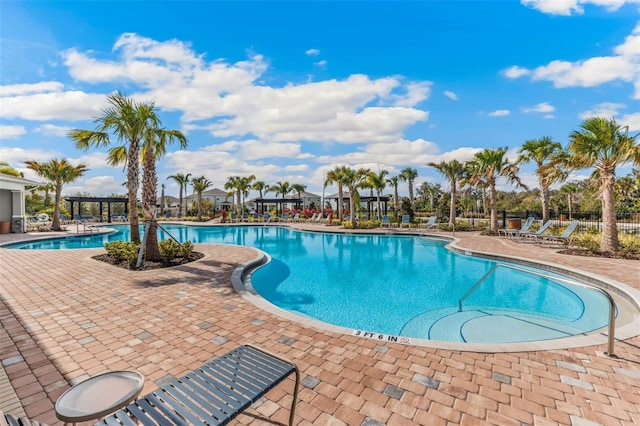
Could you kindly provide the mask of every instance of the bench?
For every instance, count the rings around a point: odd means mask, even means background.
[[[289,420],[289,426],[293,425],[300,375],[297,366],[290,361],[252,345],[243,345],[215,359],[186,375],[141,398],[95,424],[100,426],[173,425],[225,425],[290,375],[295,373],[295,385]]]

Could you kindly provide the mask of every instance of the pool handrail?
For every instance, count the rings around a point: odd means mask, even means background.
[[[615,315],[617,307],[614,299],[607,291],[602,288],[572,280],[566,279],[519,267],[506,264],[498,263],[490,269],[458,300],[459,312],[462,312],[462,302],[472,293],[492,274],[500,267],[502,267],[528,273],[552,280],[589,289],[598,291],[605,296],[609,303],[608,339],[607,352],[604,353],[610,357],[616,357],[614,353],[615,329]]]

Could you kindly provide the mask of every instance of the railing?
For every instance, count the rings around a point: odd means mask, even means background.
[[[80,235],[80,226],[82,223],[82,233],[84,234],[88,233],[92,236],[94,229],[97,234],[99,232],[97,227],[93,225],[80,220],[76,220],[76,233]],[[87,233],[87,229],[89,230]]]
[[[554,223],[554,225],[563,226],[574,220],[580,220],[580,225],[584,228],[592,227],[598,230],[602,229],[602,211],[572,211],[574,212],[552,210],[549,217]],[[620,232],[629,233],[640,233],[640,212],[622,212],[618,211],[616,214],[616,221]],[[501,224],[503,228],[507,226],[508,219],[525,219],[530,216],[534,216],[539,220],[542,216],[540,212],[526,211],[511,212],[503,210],[499,212]]]
[[[609,314],[608,331],[608,345],[606,354],[611,357],[615,357],[614,352],[615,328],[615,320],[616,304],[612,296],[607,291],[602,288],[567,279],[546,274],[539,272],[504,264],[496,264],[475,283],[458,301],[459,308],[459,312],[462,312],[462,302],[478,288],[490,275],[494,273],[496,269],[502,267],[531,274],[555,281],[572,285],[576,285],[580,287],[598,291],[604,295],[608,301],[610,310]]]

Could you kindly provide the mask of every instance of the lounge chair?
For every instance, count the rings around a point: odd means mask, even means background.
[[[289,221],[289,213],[284,213],[283,216],[283,221]]]
[[[289,376],[295,373],[295,384],[289,420],[289,426],[293,425],[300,377],[298,368],[290,361],[252,345],[243,345],[222,356],[211,361],[190,373],[141,398],[96,424],[101,425],[203,425],[223,425],[229,422]]]
[[[400,228],[401,228],[404,226],[410,227],[411,226],[410,221],[410,216],[408,215],[403,215],[401,219]]]
[[[317,213],[313,213],[311,217],[306,220],[306,221],[310,222],[314,222],[319,219],[319,215]]]
[[[24,417],[16,417],[10,414],[4,413],[0,410],[0,426],[47,426],[46,424],[38,422],[28,418]]]
[[[298,222],[300,217],[300,213],[295,213],[295,214],[292,219],[293,222]]]
[[[521,240],[524,239],[531,241],[538,237],[542,236],[545,231],[552,225],[552,221],[548,220],[547,222],[543,223],[539,229],[534,232],[528,232],[520,233],[516,234],[516,237]]]
[[[436,225],[437,216],[430,216],[427,220],[426,222],[422,223],[421,222],[419,226],[422,228],[429,229],[435,229],[437,224]]]
[[[385,226],[390,228],[390,219],[388,215],[383,215],[381,221],[380,227],[384,227]]]
[[[519,235],[528,233],[529,228],[531,227],[535,220],[535,217],[531,216],[526,219],[526,220],[520,229],[498,229],[498,235],[503,235],[506,237],[511,237],[511,238],[519,236]]]
[[[554,235],[540,235],[535,237],[534,240],[535,243],[560,243],[565,244],[573,233],[577,228],[579,224],[579,220],[573,220],[568,226],[561,235],[556,236]]]

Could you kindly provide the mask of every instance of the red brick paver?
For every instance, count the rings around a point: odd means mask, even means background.
[[[256,257],[253,249],[231,246],[199,245],[195,248],[207,255],[201,261],[168,270],[136,272],[122,270],[90,259],[103,249],[47,251],[12,250],[0,249],[0,359],[28,415],[41,421],[58,425],[52,407],[57,397],[72,384],[106,370],[127,368],[141,371],[146,377],[144,393],[154,390],[158,382],[181,375],[242,343],[252,342],[296,361],[305,384],[301,389],[297,420],[300,425],[319,424],[354,425],[383,423],[391,425],[484,424],[569,424],[583,420],[609,425],[640,424],[640,337],[616,342],[617,359],[605,357],[605,345],[569,349],[515,353],[476,353],[378,342],[308,327],[263,311],[236,294],[230,286],[230,274],[239,265]],[[530,246],[492,237],[461,233],[461,248],[518,256],[569,266],[640,288],[640,262],[573,257],[557,254],[555,250]],[[285,424],[290,404],[292,380],[267,393],[267,400],[237,418],[237,424]]]

